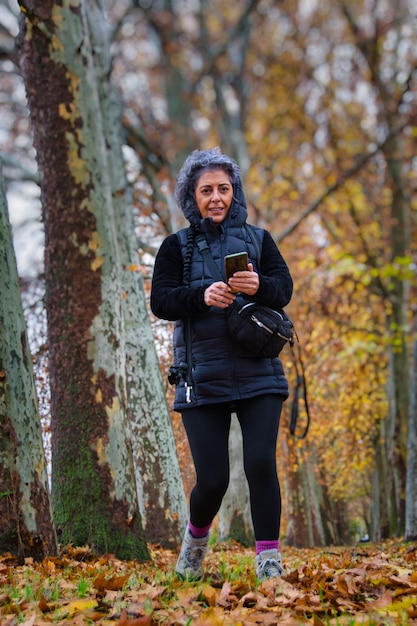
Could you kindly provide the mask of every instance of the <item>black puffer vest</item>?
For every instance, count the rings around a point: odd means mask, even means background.
[[[192,389],[188,389],[184,382],[177,385],[174,408],[179,411],[200,405],[229,402],[264,394],[278,394],[288,397],[288,385],[279,358],[269,359],[255,358],[239,353],[231,343],[227,328],[225,311],[212,306],[208,311],[195,316],[191,320],[191,350],[192,354],[191,383]],[[244,220],[238,220],[240,224],[225,224],[217,228],[213,226],[204,229],[211,253],[220,273],[224,277],[223,259],[225,255],[244,251],[248,252],[249,260],[258,272],[256,250],[244,226]],[[214,281],[196,244],[193,250],[191,263],[190,286],[207,286]],[[175,323],[174,336],[174,361],[177,366],[187,362],[184,327],[183,322],[179,321]],[[184,260],[186,257],[188,228],[177,232]],[[264,232],[262,228],[254,228],[261,249]]]

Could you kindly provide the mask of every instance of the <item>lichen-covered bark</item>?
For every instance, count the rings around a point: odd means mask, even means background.
[[[62,543],[89,544],[98,552],[112,552],[121,558],[148,559],[138,506],[127,416],[122,279],[123,268],[120,257],[120,244],[115,217],[114,197],[124,194],[124,180],[117,181],[113,179],[112,160],[120,158],[105,133],[117,120],[117,112],[107,93],[108,69],[105,56],[108,50],[93,50],[89,28],[102,29],[102,20],[96,20],[87,3],[73,2],[28,1],[21,36],[21,64],[27,89],[42,189],[42,203],[46,242],[45,263],[51,385],[52,489],[54,516]]]
[[[37,406],[31,358],[28,348],[15,258],[13,249],[2,176],[0,175],[0,385],[0,552],[7,550],[16,554],[22,559],[30,556],[38,560],[47,555],[54,555],[57,551],[57,542],[51,514],[45,458],[42,442],[41,426]]]
[[[230,483],[221,507],[219,514],[219,518],[220,534],[222,539],[231,538],[235,539],[246,545],[251,545],[254,540],[254,535],[250,509],[249,490],[244,471],[243,460],[243,441],[240,426],[235,415],[232,415],[231,430],[229,440],[230,470]]]
[[[136,294],[130,289],[130,297],[135,303],[135,307],[129,311],[141,312],[139,327],[131,321],[127,326],[127,339],[126,354],[128,375],[129,405],[136,478],[139,490],[139,503],[143,521],[145,535],[150,542],[156,542],[166,547],[174,547],[180,542],[187,520],[187,512],[183,486],[170,419],[160,373],[159,365],[147,314],[144,293]]]
[[[89,543],[97,550],[115,552],[122,557],[147,558],[141,518],[143,513],[147,538],[165,543],[178,541],[179,527],[184,525],[185,505],[178,464],[142,287],[133,269],[137,264],[134,248],[133,222],[121,149],[118,109],[109,80],[110,70],[109,43],[100,6],[82,0],[74,0],[70,3],[34,0],[26,3],[26,17],[21,38],[21,57],[34,131],[41,182],[46,241],[45,261],[52,404],[52,488],[55,519],[60,528],[62,542]],[[132,452],[142,475],[135,482]],[[132,440],[129,415],[134,423]]]

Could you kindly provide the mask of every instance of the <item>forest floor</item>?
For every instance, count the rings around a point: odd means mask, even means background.
[[[417,544],[392,540],[377,544],[359,544],[355,546],[306,549],[281,548],[286,572],[282,577],[256,583],[253,564],[253,551],[234,543],[221,543],[211,546],[206,559],[204,580],[197,582],[179,582],[173,573],[177,553],[150,545],[151,562],[121,561],[112,556],[97,557],[87,548],[70,548],[58,557],[48,557],[38,564],[29,559],[21,566],[11,554],[0,555],[0,626],[28,626],[97,624],[112,626],[152,626],[167,625],[190,626],[270,626],[274,624],[297,626],[304,624],[318,626],[417,624]]]

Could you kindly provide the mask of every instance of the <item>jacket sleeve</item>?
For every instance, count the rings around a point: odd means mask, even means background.
[[[264,231],[264,235],[261,253],[259,278],[260,282],[258,291],[253,298],[256,302],[275,308],[283,308],[290,302],[293,290],[293,281],[285,261],[268,231]]]
[[[204,302],[204,295],[205,287],[191,287],[183,285],[183,261],[179,239],[176,234],[168,236],[163,242],[156,256],[152,281],[150,301],[151,309],[155,316],[172,321],[192,316],[210,309]]]

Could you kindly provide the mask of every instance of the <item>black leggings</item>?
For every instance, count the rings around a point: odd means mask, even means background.
[[[238,401],[232,405],[228,403],[203,406],[184,410],[182,416],[196,471],[197,480],[190,497],[190,520],[193,525],[203,528],[212,522],[219,509],[229,483],[229,452],[228,443],[231,418],[231,413],[235,412],[241,427],[243,440],[244,468],[249,487],[252,519],[256,541],[276,540],[279,536],[281,509],[281,496],[276,467],[276,445],[279,423],[283,400],[282,396],[270,394]]]

